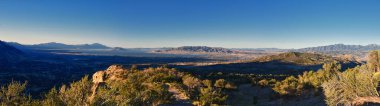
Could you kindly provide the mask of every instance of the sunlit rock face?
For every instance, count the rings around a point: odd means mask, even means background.
[[[94,74],[92,80],[93,78],[93,83],[100,83],[104,82],[105,74],[105,72],[103,71],[99,71]]]
[[[88,99],[91,101],[93,101],[95,96],[97,92],[96,92],[99,87],[100,86],[104,85],[106,81],[113,82],[117,81],[121,81],[124,79],[119,75],[123,75],[121,74],[128,71],[121,65],[112,65],[107,69],[103,71],[99,71],[93,74],[92,78],[92,82],[94,83],[92,87],[92,94]]]
[[[126,69],[121,65],[113,65],[111,66],[107,69],[103,71],[99,71],[94,74],[93,75],[93,82],[96,83],[100,83],[104,82],[108,80],[113,81],[117,81],[124,80],[118,75],[122,75],[122,73],[129,71]]]

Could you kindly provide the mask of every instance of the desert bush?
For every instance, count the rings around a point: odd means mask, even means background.
[[[198,102],[200,103],[196,105],[208,106],[211,105],[221,105],[225,104],[225,100],[226,101],[228,97],[227,95],[223,93],[221,88],[217,88],[212,86],[212,81],[208,80],[204,80],[202,81],[205,86],[200,88],[199,100],[194,102]]]
[[[216,80],[216,81],[214,85],[215,87],[220,88],[225,88],[225,86],[227,83],[228,82],[223,79],[220,79]]]
[[[197,87],[201,85],[201,80],[200,80],[197,78],[190,75],[184,75],[186,76],[182,77],[183,84],[184,84],[190,88],[192,89],[193,88]]]
[[[120,81],[114,81],[106,82],[106,84],[98,89],[96,99],[94,104],[120,105],[156,105],[168,103],[170,102],[172,95],[168,90],[168,85],[165,83],[173,82],[177,81],[177,77],[173,74],[171,69],[165,68],[158,68],[154,69],[150,68],[143,71],[135,71],[130,73],[122,78],[124,79]]]
[[[301,75],[298,76],[298,80],[300,84],[301,86],[302,84],[302,88],[307,89],[314,89],[316,92],[321,85],[323,83],[320,76],[318,76],[318,72],[310,71],[306,71],[308,72],[305,72]]]
[[[337,105],[341,104],[346,105],[350,105],[352,101],[359,97],[374,96],[379,96],[378,92],[376,89],[378,83],[373,76],[374,76],[375,71],[370,69],[366,65],[362,65],[364,66],[357,67],[353,69],[349,69],[344,72],[339,74],[323,84],[324,96],[325,94],[327,104],[332,106],[333,105]]]
[[[277,80],[275,79],[270,79],[268,82],[269,87],[270,86],[274,86],[277,82]]]
[[[211,80],[209,80],[205,79],[207,80],[202,80],[203,87],[214,87],[212,86],[213,84]]]
[[[380,60],[379,56],[380,58],[380,53],[379,53],[380,51],[376,50],[378,51],[371,51],[368,56],[368,59],[367,64],[370,70],[373,70],[377,72],[380,71]]]
[[[6,86],[1,86],[0,97],[1,105],[6,106],[22,105],[43,106],[88,106],[92,105],[97,106],[148,106],[152,105],[155,106],[172,102],[174,98],[173,94],[169,90],[170,87],[174,87],[178,89],[179,92],[183,92],[190,99],[197,102],[202,105],[225,104],[227,97],[223,89],[237,89],[234,84],[223,79],[216,81],[219,84],[215,84],[210,80],[202,80],[189,74],[178,72],[174,69],[170,69],[165,67],[149,68],[142,70],[132,67],[130,70],[126,69],[114,69],[118,71],[111,71],[112,75],[109,74],[105,75],[104,82],[93,82],[86,76],[80,80],[66,85],[62,85],[59,89],[53,88],[48,92],[42,95],[42,98],[38,99],[33,99],[25,94],[26,83],[22,84],[18,82],[12,82]]]
[[[280,82],[277,82],[273,88],[273,90],[277,92],[282,95],[294,96],[298,94],[297,93],[299,85],[298,79],[293,76],[289,76],[291,77],[288,77],[284,80]]]
[[[337,76],[337,75],[341,70],[341,64],[339,64],[339,63],[335,61],[330,63],[325,63],[323,66],[321,71],[318,72],[320,73],[318,73],[322,83],[323,82],[330,80],[333,77]]]
[[[92,91],[91,92],[92,83],[89,79],[88,76],[85,76],[79,81],[71,83],[69,86],[63,85],[60,89],[58,96],[63,102],[65,105],[76,106],[81,106],[90,104],[89,100],[88,102],[88,97],[91,95]]]
[[[306,95],[310,93],[314,94],[317,93],[322,84],[323,83],[330,80],[335,77],[339,74],[341,69],[341,65],[337,62],[332,62],[330,63],[324,63],[322,69],[321,69],[316,72],[312,71],[307,71],[297,77],[297,78],[293,76],[288,77],[284,80],[280,82],[277,82],[272,89],[281,95],[293,96],[302,95]]]
[[[5,86],[3,86],[1,87],[0,96],[0,102],[2,106],[11,106],[26,105],[31,104],[32,100],[31,101],[31,96],[26,95],[25,92],[26,87],[27,83],[28,82],[21,83],[16,81],[12,81],[12,82]]]
[[[269,85],[269,81],[265,79],[261,80],[257,83],[262,87],[267,87]]]
[[[61,106],[65,105],[63,101],[59,98],[59,92],[55,89],[57,88],[52,88],[49,92],[45,94],[43,100],[41,100],[40,104],[44,106]]]

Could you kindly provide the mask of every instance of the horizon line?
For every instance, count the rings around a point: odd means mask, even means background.
[[[69,43],[53,41],[37,43],[22,43],[14,41],[8,41],[0,40],[1,41],[11,43],[17,43],[23,45],[37,45],[42,44],[55,43],[69,45],[86,45],[99,44],[103,45],[107,47],[114,48],[118,47],[125,48],[131,48],[129,49],[138,48],[175,48],[187,46],[198,46],[215,47],[223,48],[234,49],[289,49],[300,49],[307,48],[320,47],[334,45],[343,45],[360,46],[378,45],[380,46],[380,44],[372,43],[363,45],[359,44],[353,44],[337,43],[325,45],[313,46],[309,47],[293,48],[287,48],[269,47],[263,47],[265,48],[259,47],[226,47],[216,46],[198,45],[190,45],[174,46],[170,47],[166,46],[158,47],[129,47],[113,46],[109,46],[109,45],[97,42],[78,43]]]

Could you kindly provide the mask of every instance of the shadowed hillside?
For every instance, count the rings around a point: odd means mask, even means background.
[[[354,61],[340,60],[340,59],[329,56],[319,54],[307,53],[290,52],[288,53],[282,53],[277,55],[265,56],[254,60],[249,62],[237,63],[226,64],[222,64],[206,66],[202,66],[196,67],[190,70],[198,70],[197,73],[223,72],[232,73],[244,73],[265,74],[299,74],[304,71],[311,70],[317,70],[321,68],[324,63],[330,63],[336,61],[342,64],[342,68],[345,69],[356,66],[361,63]]]
[[[282,53],[277,55],[273,55],[261,57],[257,59],[254,60],[254,62],[262,62],[277,61],[286,63],[290,63],[300,65],[316,65],[326,63],[328,62],[339,61],[333,58],[334,57],[319,54],[311,53],[290,52],[287,53]]]
[[[2,41],[0,41],[0,63],[4,64],[6,63],[10,63],[17,62],[25,58],[25,56],[23,52],[9,45]]]

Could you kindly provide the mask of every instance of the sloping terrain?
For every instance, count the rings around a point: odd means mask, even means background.
[[[17,62],[25,58],[25,56],[23,52],[9,45],[2,41],[0,41],[0,63],[6,63],[10,62],[11,63]]]
[[[361,63],[354,61],[341,60],[341,59],[319,54],[307,53],[291,52],[283,53],[276,55],[265,56],[254,60],[243,62],[238,63],[222,64],[203,66],[190,67],[190,70],[197,70],[193,72],[199,73],[203,73],[205,74],[215,72],[238,73],[244,73],[265,74],[299,74],[305,71],[316,70],[320,69],[324,63],[328,63],[331,62],[336,61],[342,64],[342,69],[350,68],[354,67]]]
[[[97,95],[99,99],[99,95],[106,97],[107,99],[116,98],[117,101],[119,97],[124,95],[117,93],[113,95],[109,95],[105,96],[102,94],[101,87],[105,87],[111,90],[115,89],[128,89],[130,90],[138,88],[134,93],[141,93],[146,94],[146,96],[152,96],[155,92],[159,97],[153,102],[158,102],[153,104],[164,104],[168,101],[182,106],[185,105],[191,105],[190,98],[187,94],[184,88],[177,87],[174,85],[183,85],[180,80],[186,75],[182,72],[178,72],[174,69],[165,68],[161,67],[157,68],[150,68],[142,70],[130,69],[125,68],[121,65],[111,65],[108,69],[103,71],[99,71],[93,74],[92,81],[93,82],[92,89],[92,94],[89,98],[90,101],[94,101]],[[129,84],[130,82],[133,86],[127,85],[122,84]],[[119,86],[126,86],[124,87]],[[120,91],[124,92],[123,90]],[[147,98],[143,97],[141,98]]]
[[[282,53],[277,55],[273,55],[261,57],[259,58],[254,60],[254,62],[263,62],[276,61],[280,61],[280,62],[296,64],[301,65],[316,65],[330,62],[337,61],[339,60],[332,58],[334,57],[319,54],[311,53],[290,52],[289,52],[285,53]]]

